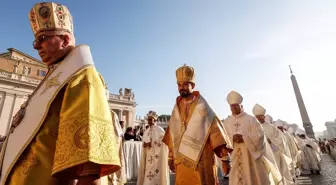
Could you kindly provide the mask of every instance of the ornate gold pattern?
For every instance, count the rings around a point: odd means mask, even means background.
[[[59,72],[59,73],[49,79],[45,81],[45,86],[43,91],[42,91],[40,95],[41,95],[49,89],[53,87],[57,87],[60,86],[59,78],[62,73],[63,72]]]
[[[2,178],[6,179],[6,184],[9,185],[25,184],[19,182],[24,182],[30,184],[36,184],[36,182],[43,184],[47,184],[50,182],[59,183],[50,175],[54,157],[54,150],[59,148],[55,147],[55,141],[53,136],[58,132],[50,133],[50,130],[57,130],[60,117],[67,120],[68,116],[63,113],[59,113],[60,110],[83,110],[87,112],[86,116],[91,118],[91,114],[95,115],[97,112],[90,109],[95,105],[101,107],[98,112],[101,112],[106,121],[107,120],[111,120],[106,112],[109,112],[108,104],[104,100],[105,94],[105,90],[99,86],[93,89],[88,90],[89,92],[82,93],[85,90],[76,91],[81,84],[78,84],[78,79],[85,77],[94,78],[98,75],[93,66],[87,67],[83,67],[75,71],[66,79],[62,85],[57,88],[48,103],[46,111],[41,117],[43,117],[36,126],[33,133],[28,138],[21,150],[16,155],[15,159],[10,164],[9,169],[4,173]],[[36,164],[44,163],[43,167],[36,166],[28,169],[33,171],[31,172],[28,171],[28,175],[24,176],[17,175],[20,170],[18,170],[21,163],[27,155],[22,152],[27,151],[39,150],[37,152],[37,160],[42,160]],[[99,160],[89,153],[94,151],[88,151],[87,155],[89,159],[97,164],[107,164],[105,165],[101,165],[101,174],[108,174],[119,169],[120,163],[118,159],[114,161],[110,159]],[[73,109],[73,104],[78,104],[78,100],[82,100],[85,98],[84,94],[90,94],[92,98],[90,100],[90,108],[86,109]],[[113,147],[107,147],[112,149],[107,151],[111,156],[115,156],[113,152],[115,138],[113,138],[110,143]],[[103,135],[113,135],[110,137],[115,137],[115,133],[110,130]],[[55,109],[52,105],[56,102],[62,103],[63,104]],[[57,95],[61,94],[68,99],[55,99]],[[65,83],[69,84],[65,90],[66,91],[60,91]],[[57,123],[57,127],[52,129],[49,125]],[[41,177],[33,178],[35,174],[41,174]],[[53,113],[57,111],[57,116],[51,116],[50,113]],[[101,135],[94,135],[94,137],[101,137]],[[111,121],[108,121],[108,125],[111,125]],[[75,86],[77,88],[68,88]],[[73,137],[67,137],[69,140]],[[60,147],[61,151],[63,149],[61,145]],[[104,123],[102,126],[107,127]],[[94,127],[91,124],[90,127]],[[80,162],[76,164],[82,164]]]
[[[87,149],[89,145],[88,140],[89,142],[89,137],[88,124],[87,124],[80,126],[75,132],[74,138],[74,142],[76,146],[80,149]]]
[[[190,66],[185,65],[181,67],[176,70],[176,76],[178,84],[180,82],[190,82],[195,83],[195,72],[194,68]]]
[[[64,28],[66,25],[65,21],[65,17],[68,15],[62,6],[63,5],[57,4],[56,8],[55,13],[57,16],[58,21],[58,25],[62,28]]]
[[[72,17],[67,7],[62,5],[51,2],[47,2],[43,3],[38,3],[34,5],[29,14],[29,19],[35,36],[38,36],[39,33],[45,31],[62,31],[67,32],[71,34],[73,34],[73,22]]]
[[[55,174],[65,169],[89,162],[97,164],[105,164],[99,168],[101,168],[101,175],[106,175],[115,171],[120,164],[119,154],[119,150],[116,137],[118,137],[114,131],[114,127],[111,123],[112,119],[108,104],[106,100],[105,91],[103,84],[94,68],[90,68],[87,73],[73,80],[71,85],[68,87],[73,91],[63,98],[68,101],[61,106],[70,106],[63,113],[61,110],[61,115],[53,167],[52,174]],[[80,95],[80,97],[73,97]]]
[[[237,175],[238,177],[238,181],[239,185],[243,185],[244,184],[243,173],[242,157],[242,153],[240,148],[239,147],[237,151],[237,155],[236,158],[237,156],[238,167],[238,171]]]
[[[51,23],[49,19],[51,14],[51,11],[49,7],[45,5],[47,4],[45,3],[41,3],[41,7],[38,10],[39,15],[41,16],[43,20],[42,22],[45,27],[48,28],[51,26]]]
[[[95,161],[108,164],[112,161],[118,161],[118,152],[116,148],[111,146],[110,142],[114,136],[107,130],[112,130],[113,125],[107,120],[91,116],[89,118],[86,116],[78,116],[59,124],[59,134],[57,142],[57,146],[58,148],[55,153],[53,171],[55,172],[60,171],[66,168],[71,167],[80,163],[91,161]],[[69,135],[73,135],[73,139],[69,139]],[[86,130],[89,133],[85,133]]]

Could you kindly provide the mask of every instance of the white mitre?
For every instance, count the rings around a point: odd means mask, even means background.
[[[149,111],[148,115],[147,113],[147,118],[149,117],[153,117],[156,121],[158,118],[158,116],[156,112],[154,111]]]
[[[285,123],[285,122],[279,119],[275,121],[274,124],[275,126],[280,127],[284,127]]]
[[[231,91],[227,96],[227,101],[229,105],[236,104],[241,104],[243,102],[243,98],[239,93],[235,91]]]
[[[296,134],[303,135],[305,135],[305,131],[301,130],[303,129],[298,128],[296,132]]]
[[[267,114],[265,117],[265,121],[270,122],[268,123],[273,123],[273,118],[269,115]]]
[[[255,104],[252,110],[253,114],[256,116],[265,115],[266,111],[266,109],[264,109],[261,105],[257,104]]]

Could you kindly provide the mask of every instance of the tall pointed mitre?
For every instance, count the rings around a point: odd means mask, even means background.
[[[34,5],[29,14],[29,18],[32,29],[35,36],[35,37],[39,36],[40,33],[44,31],[54,31],[58,34],[61,34],[65,32],[69,33],[73,35],[74,31],[73,26],[73,20],[71,15],[67,7],[63,5],[51,2],[41,2],[43,3],[38,3]]]
[[[188,67],[185,63],[184,65],[176,70],[176,73],[177,83],[184,82],[190,82],[195,84],[195,71],[193,67],[189,66]]]
[[[257,104],[255,104],[252,111],[255,116],[265,115],[266,111],[266,109],[264,109],[261,105]]]
[[[227,101],[229,105],[237,104],[241,104],[243,102],[243,98],[239,93],[235,91],[231,91],[227,96]]]

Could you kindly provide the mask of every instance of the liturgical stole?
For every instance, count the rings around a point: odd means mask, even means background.
[[[206,143],[209,136],[210,131],[210,127],[216,117],[215,113],[213,111],[208,104],[204,98],[200,95],[196,106],[193,112],[184,132],[181,128],[184,124],[181,118],[178,106],[175,104],[171,118],[169,124],[170,134],[171,134],[174,146],[174,152],[175,164],[182,163],[191,168],[196,169],[197,165],[199,161],[204,147]]]

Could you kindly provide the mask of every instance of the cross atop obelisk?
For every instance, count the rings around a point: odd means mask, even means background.
[[[291,75],[293,75],[293,72],[290,64],[289,67]]]
[[[314,138],[315,140],[315,137],[312,124],[311,123],[305,106],[300,90],[295,76],[294,75],[291,66],[289,66],[291,75],[291,79],[295,94],[298,105],[302,120],[303,124],[303,126],[307,135],[310,138]]]

